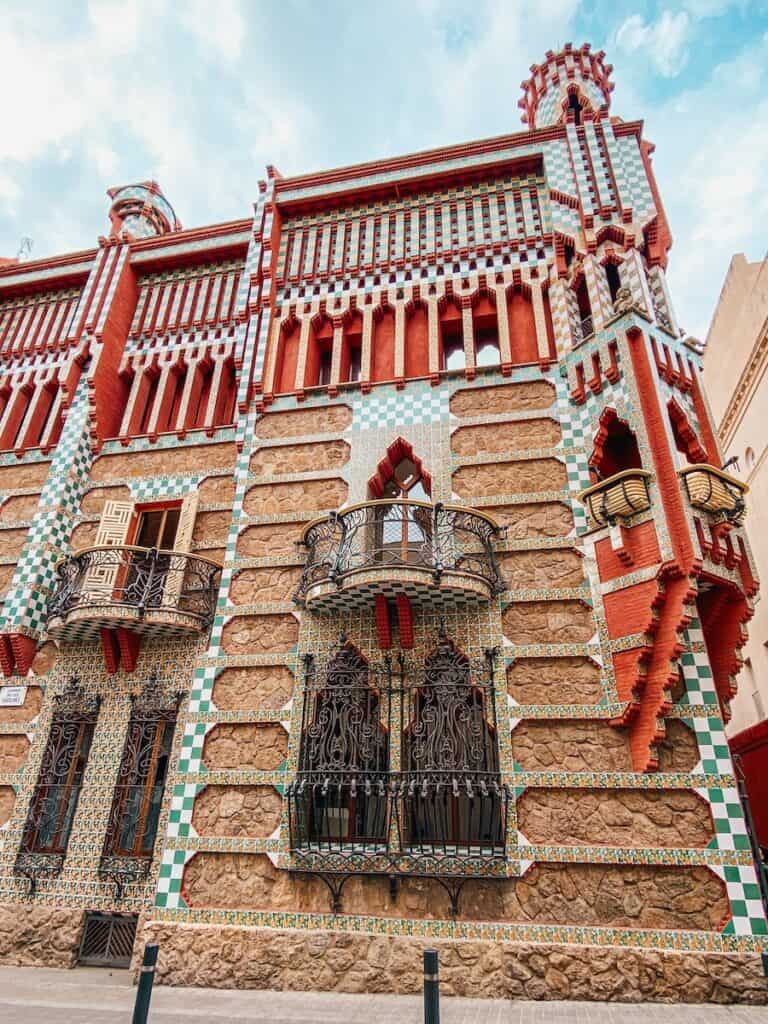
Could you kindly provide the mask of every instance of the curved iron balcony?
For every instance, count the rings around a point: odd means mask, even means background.
[[[390,596],[406,591],[415,603],[459,596],[465,599],[484,601],[506,589],[495,558],[492,541],[500,534],[494,519],[484,513],[460,506],[400,499],[373,501],[356,505],[314,521],[305,528],[301,541],[307,550],[306,564],[294,599],[299,603],[326,609],[348,606],[352,594],[384,594]]]
[[[720,515],[735,525],[741,525],[746,511],[744,496],[749,489],[744,483],[715,467],[707,464],[693,464],[679,471],[679,475],[684,482],[690,504],[695,507]]]
[[[598,526],[613,525],[617,519],[626,519],[638,513],[649,509],[651,504],[648,483],[652,475],[649,471],[638,469],[629,469],[613,475],[583,490],[579,495],[579,500],[586,506],[591,518]]]
[[[187,553],[126,545],[117,547],[96,547],[84,549],[60,561],[56,568],[57,582],[48,607],[48,633],[57,638],[84,639],[98,634],[101,629],[121,627],[148,635],[187,635],[207,629],[212,622],[219,588],[221,566],[205,558]]]

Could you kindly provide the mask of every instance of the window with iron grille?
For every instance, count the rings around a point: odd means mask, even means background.
[[[403,654],[370,664],[347,639],[326,659],[307,654],[302,730],[297,775],[288,790],[291,848],[299,863],[316,865],[318,870],[375,870],[360,866],[359,854],[374,858],[377,871],[396,872],[401,868],[414,874],[422,860],[432,873],[461,873],[463,867],[504,857],[508,792],[501,780],[493,678],[495,652],[490,650],[477,662],[472,661],[444,635],[422,664],[409,663]]]
[[[78,803],[99,709],[99,699],[85,694],[76,677],[72,677],[66,689],[55,700],[55,708],[27,818],[16,863],[16,872],[29,878],[33,889],[38,877],[58,874],[63,864]]]
[[[161,810],[178,708],[178,700],[169,699],[163,692],[156,678],[151,677],[139,697],[132,697],[132,708],[111,807],[101,861],[100,874],[122,884],[147,874],[151,863]]]

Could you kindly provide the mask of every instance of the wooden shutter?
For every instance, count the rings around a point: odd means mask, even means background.
[[[194,491],[185,497],[182,503],[174,544],[174,550],[181,553],[190,552],[199,499],[198,491]],[[181,560],[175,560],[173,570],[167,574],[164,592],[164,606],[177,604],[181,595],[183,582],[186,574],[185,570],[186,566]]]
[[[134,506],[132,502],[111,500],[105,502],[95,540],[95,547],[119,547],[126,545],[128,533],[134,514]],[[92,565],[85,574],[84,585],[89,592],[106,597],[112,596],[121,566],[117,559],[112,563]]]

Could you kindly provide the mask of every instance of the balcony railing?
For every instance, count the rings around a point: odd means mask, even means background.
[[[744,497],[748,490],[747,485],[719,469],[708,464],[695,464],[680,470],[679,474],[684,483],[691,506],[720,515],[735,525],[739,525],[743,520],[746,509]]]
[[[221,567],[208,559],[182,552],[127,546],[89,548],[61,561],[57,567],[57,583],[48,608],[48,632],[57,638],[63,636],[75,621],[82,626],[89,621],[96,626],[119,625],[144,631],[156,624],[186,632],[207,630],[212,621],[218,595]]]
[[[641,469],[629,469],[613,475],[591,486],[580,493],[579,498],[586,506],[592,520],[599,526],[612,525],[619,519],[625,519],[650,508],[650,498],[648,483],[652,473]]]
[[[307,559],[296,597],[301,604],[320,597],[332,605],[335,593],[358,585],[375,590],[376,581],[385,582],[409,573],[432,587],[472,591],[484,599],[499,593],[506,587],[493,552],[493,542],[500,530],[490,516],[465,507],[405,500],[384,500],[356,505],[313,522],[305,529],[302,541],[307,550]]]

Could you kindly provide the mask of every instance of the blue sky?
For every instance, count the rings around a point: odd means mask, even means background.
[[[764,256],[768,240],[768,1],[690,0],[679,4],[560,0],[526,4],[513,0],[389,0],[385,3],[228,0],[93,0],[87,3],[2,0],[0,27],[0,86],[5,99],[0,137],[0,256],[16,255],[22,235],[34,239],[33,258],[89,246],[108,229],[106,187],[156,177],[186,227],[249,215],[266,163],[293,174],[521,129],[517,101],[530,64],[567,41],[605,49],[615,67],[612,112],[627,119],[645,118],[646,136],[656,143],[655,167],[675,239],[670,266],[671,287],[682,325],[691,333],[704,336],[732,253],[743,250],[751,260]]]

